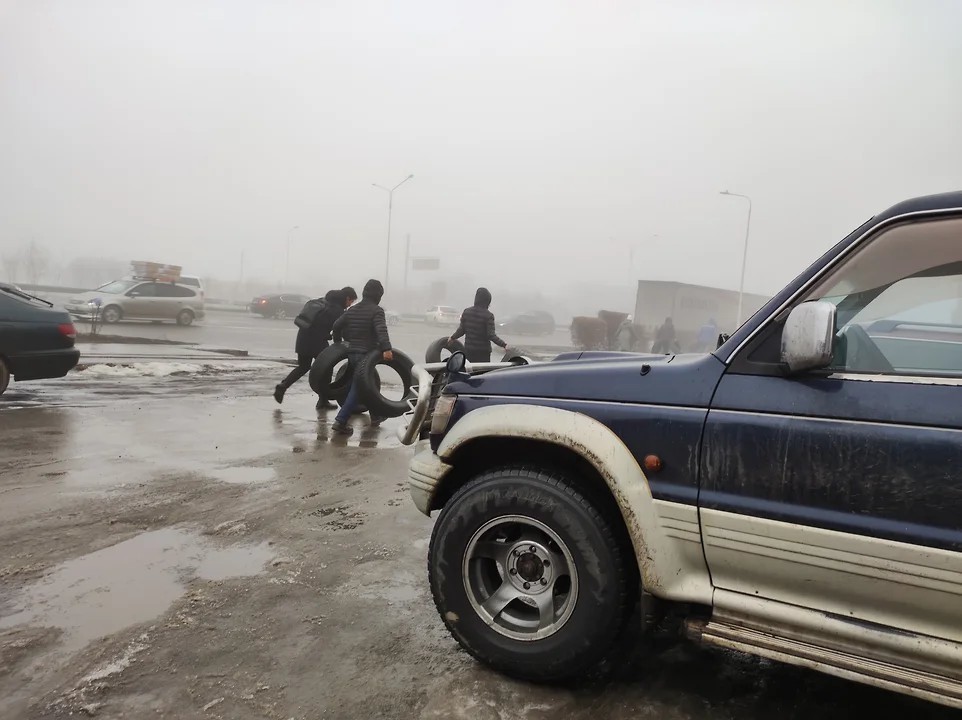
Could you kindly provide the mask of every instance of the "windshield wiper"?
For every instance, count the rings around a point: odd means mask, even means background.
[[[17,288],[8,285],[0,284],[0,290],[21,298],[40,302],[52,308],[54,304],[42,298],[28,294]]]

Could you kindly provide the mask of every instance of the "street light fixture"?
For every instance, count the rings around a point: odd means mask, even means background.
[[[386,247],[385,271],[384,276],[384,285],[386,290],[388,285],[390,264],[391,234],[391,228],[393,204],[393,193],[403,184],[414,177],[412,173],[403,180],[393,187],[389,188],[380,185],[376,183],[372,183],[373,186],[383,190],[388,193],[389,199]]]
[[[743,252],[743,258],[741,270],[741,278],[739,287],[738,306],[737,314],[736,329],[741,326],[742,320],[743,306],[744,286],[750,228],[752,204],[751,198],[747,195],[731,192],[727,190],[719,192],[720,194],[730,196],[744,198],[748,203],[748,209],[745,238]]]

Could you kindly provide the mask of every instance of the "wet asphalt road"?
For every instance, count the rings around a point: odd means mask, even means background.
[[[950,718],[958,715],[922,702],[766,661],[692,646],[671,636],[626,639],[622,653],[603,674],[572,687],[535,686],[506,679],[471,661],[449,637],[435,613],[426,584],[425,557],[432,521],[416,512],[403,483],[409,450],[398,446],[391,426],[372,430],[361,418],[350,441],[330,438],[328,415],[316,416],[307,386],[300,383],[280,408],[266,395],[274,379],[269,365],[229,364],[159,377],[77,373],[58,381],[13,386],[0,405],[0,719],[100,716],[104,718],[467,718],[484,720],[782,718]]]

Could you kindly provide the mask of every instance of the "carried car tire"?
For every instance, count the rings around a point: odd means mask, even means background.
[[[355,370],[361,401],[373,415],[390,418],[402,415],[410,410],[407,400],[411,393],[410,389],[414,364],[410,357],[395,349],[393,353],[393,359],[389,361],[383,359],[383,352],[377,349],[366,355]],[[401,400],[391,400],[382,395],[380,389],[380,381],[377,370],[377,365],[388,365],[400,376],[404,392]]]
[[[333,379],[329,387],[329,394],[326,399],[334,401],[340,406],[343,406],[349,392],[352,375],[349,374],[349,365],[346,362],[335,370]],[[356,414],[362,414],[367,412],[367,408],[362,402],[356,409]],[[380,389],[380,377],[378,376],[376,382],[379,391]]]
[[[195,318],[194,313],[190,310],[181,310],[176,317],[176,321],[179,326],[190,326],[193,322]]]
[[[547,682],[579,677],[609,655],[627,624],[637,596],[637,571],[628,539],[562,474],[531,467],[507,467],[484,473],[461,488],[445,505],[434,527],[428,554],[429,580],[436,607],[452,635],[472,656],[504,673],[528,680]]]
[[[437,363],[442,361],[442,351],[446,349],[452,353],[457,352],[464,352],[464,344],[457,340],[450,342],[448,337],[442,337],[432,342],[428,347],[425,354],[425,359],[426,363]]]
[[[100,319],[103,324],[114,324],[118,322],[122,319],[123,315],[121,308],[115,305],[108,305],[107,307],[103,308],[100,314]]]
[[[503,356],[501,362],[511,363],[519,365],[523,365],[527,363],[523,355],[523,350],[509,346],[506,348]]]
[[[4,393],[8,387],[11,377],[10,372],[4,360],[0,357],[0,396]]]
[[[346,345],[335,343],[322,350],[315,359],[308,376],[310,387],[315,393],[328,399],[336,399],[331,395],[332,389],[332,379],[334,368],[337,364],[347,359],[348,351]],[[344,392],[345,397],[349,386],[349,380],[346,380]]]

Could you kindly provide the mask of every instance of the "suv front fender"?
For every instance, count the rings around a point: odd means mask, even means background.
[[[712,588],[701,544],[697,506],[654,499],[644,472],[628,448],[608,427],[586,415],[556,408],[519,404],[483,407],[469,412],[451,427],[438,448],[437,457],[439,468],[449,469],[459,451],[474,441],[483,438],[515,438],[559,445],[579,455],[595,469],[606,485],[619,509],[632,543],[645,589],[654,595],[669,600],[710,604]]]

